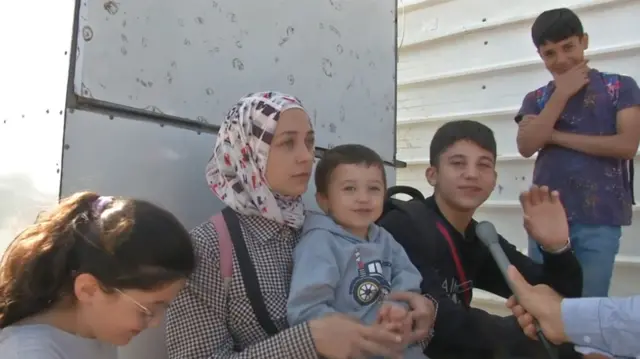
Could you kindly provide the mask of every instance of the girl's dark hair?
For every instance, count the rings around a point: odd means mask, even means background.
[[[152,290],[179,279],[189,277],[195,266],[195,256],[189,234],[173,214],[146,201],[132,199],[103,197],[91,192],[81,192],[64,199],[48,214],[39,216],[37,222],[20,233],[8,247],[0,264],[0,329],[48,309],[62,298],[73,296],[73,288],[76,275],[84,273],[93,275],[107,292],[117,289]]]

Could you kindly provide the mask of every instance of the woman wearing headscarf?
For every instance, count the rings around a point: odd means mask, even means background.
[[[406,340],[380,326],[367,327],[345,316],[333,315],[288,328],[286,317],[286,305],[291,276],[292,252],[297,243],[304,218],[304,208],[301,197],[307,188],[313,165],[314,151],[314,135],[308,115],[297,98],[277,92],[261,92],[245,96],[228,113],[218,135],[213,155],[206,169],[206,177],[211,189],[237,216],[244,241],[256,274],[263,302],[277,333],[267,333],[257,318],[245,289],[245,280],[238,263],[237,249],[233,255],[233,278],[227,288],[220,271],[220,245],[218,232],[211,220],[197,227],[191,233],[197,257],[197,267],[186,287],[170,307],[167,318],[167,345],[170,359],[251,358],[350,358],[374,355],[391,356],[400,353]],[[401,300],[407,300],[417,316],[416,326],[426,329],[414,334],[421,339],[427,335],[429,318],[427,299],[405,293]]]

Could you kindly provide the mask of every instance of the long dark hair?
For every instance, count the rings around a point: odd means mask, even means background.
[[[116,289],[129,289],[150,290],[189,276],[195,267],[195,258],[192,244],[188,233],[174,215],[146,201],[124,198],[100,197],[97,193],[81,192],[64,199],[48,214],[39,216],[37,222],[27,228],[15,238],[6,251],[0,264],[0,329],[50,308],[61,299],[73,295],[73,286],[76,275],[84,273],[91,274],[98,280],[105,291]]]

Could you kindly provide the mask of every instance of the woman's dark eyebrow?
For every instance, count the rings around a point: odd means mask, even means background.
[[[295,136],[299,134],[300,132],[298,131],[293,130],[289,131],[285,131],[280,133],[275,136],[276,138],[284,136]],[[315,135],[315,131],[311,130],[307,132],[306,136],[311,136]]]

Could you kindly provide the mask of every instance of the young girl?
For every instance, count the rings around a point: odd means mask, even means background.
[[[402,349],[398,335],[381,327],[364,325],[345,316],[336,315],[312,320],[288,328],[286,306],[291,275],[292,251],[299,239],[304,213],[301,196],[307,189],[314,158],[314,135],[309,118],[298,99],[278,92],[264,92],[246,95],[229,112],[221,127],[210,163],[207,167],[207,180],[214,193],[233,211],[238,220],[245,245],[256,274],[248,283],[239,264],[238,247],[233,250],[233,276],[227,291],[220,270],[220,251],[218,229],[209,221],[192,230],[199,265],[185,289],[171,306],[167,318],[167,345],[170,359],[197,358],[315,358],[319,355],[330,358],[345,358],[360,357],[363,353],[390,356]],[[255,299],[263,301],[267,319],[275,329],[275,333],[266,333],[252,308]],[[426,312],[424,298],[415,293],[409,303],[415,313]],[[257,280],[262,298],[248,298],[246,287]]]
[[[19,234],[5,252],[0,268],[0,359],[103,359],[116,357],[115,345],[124,345],[144,329],[159,324],[168,305],[182,288],[195,266],[193,248],[188,233],[172,214],[148,202],[132,199],[99,196],[93,192],[76,193],[65,199],[48,214]]]

